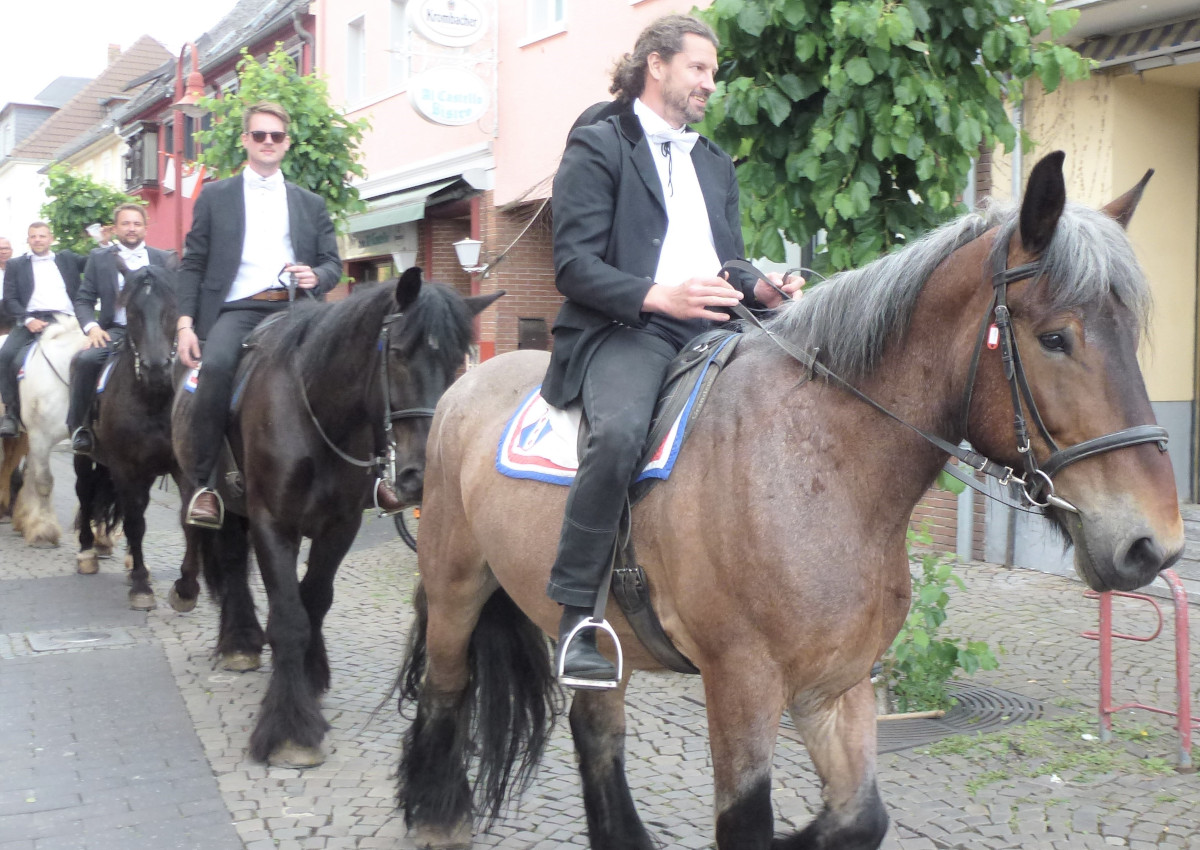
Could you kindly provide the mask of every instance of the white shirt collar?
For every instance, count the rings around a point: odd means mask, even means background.
[[[242,172],[246,188],[257,188],[270,190],[274,190],[283,188],[285,182],[281,171],[278,170],[268,177],[263,177],[249,167],[245,167]]]
[[[50,251],[46,254],[40,256],[30,251],[29,255],[32,261],[53,261],[55,257],[54,251]]]

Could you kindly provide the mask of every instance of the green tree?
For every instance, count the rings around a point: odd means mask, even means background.
[[[348,182],[351,176],[364,177],[363,165],[358,161],[358,148],[368,123],[365,119],[350,121],[330,105],[327,86],[317,74],[299,76],[294,62],[278,43],[265,62],[259,62],[244,48],[237,67],[238,85],[236,93],[201,100],[201,105],[212,112],[211,129],[197,131],[196,136],[204,147],[199,160],[223,178],[239,171],[245,160],[245,151],[241,143],[242,117],[245,108],[259,101],[271,101],[280,104],[291,116],[289,131],[291,146],[281,169],[286,179],[323,197],[338,228],[344,228],[348,214],[366,209],[355,187]]]
[[[57,249],[68,249],[84,255],[98,245],[86,232],[86,228],[94,223],[111,224],[113,210],[123,203],[143,203],[142,201],[96,181],[86,175],[77,173],[68,165],[59,163],[52,166],[48,173],[47,202],[41,207],[40,215],[50,226],[55,236]]]
[[[1024,82],[1034,76],[1050,92],[1063,80],[1085,79],[1090,66],[1077,52],[1055,43],[1078,19],[1078,11],[1050,11],[1048,0],[717,0],[703,15],[721,38],[719,81],[703,129],[738,160],[748,255],[783,258],[783,238],[803,245],[822,228],[827,232],[829,267],[839,269],[860,265],[962,211],[956,201],[981,145],[1013,148],[1020,141],[1004,105],[1021,101]]]

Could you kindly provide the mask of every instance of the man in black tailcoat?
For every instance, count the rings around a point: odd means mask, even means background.
[[[82,283],[74,300],[75,315],[88,339],[87,347],[73,358],[70,377],[70,402],[67,418],[67,426],[73,452],[87,455],[94,449],[94,439],[88,424],[98,378],[113,349],[124,339],[126,328],[125,310],[117,303],[126,279],[117,264],[119,259],[130,272],[149,265],[172,269],[179,263],[173,252],[146,246],[145,241],[147,222],[145,210],[140,204],[126,203],[115,208],[113,228],[115,242],[109,246],[94,249],[87,260]]]
[[[561,683],[575,687],[615,687],[615,666],[596,649],[593,609],[611,556],[619,519],[667,366],[688,340],[729,315],[722,310],[743,301],[749,306],[774,307],[782,297],[767,284],[735,275],[729,281],[717,275],[723,263],[743,254],[737,182],[731,157],[685,125],[703,118],[717,67],[717,38],[709,26],[691,16],[669,15],[648,26],[614,71],[611,92],[618,97],[612,108],[590,109],[571,132],[552,190],[556,284],[566,299],[555,321],[553,357],[541,391],[547,401],[560,408],[579,401],[590,426],[589,438],[570,491],[547,594],[563,606],[556,661]],[[798,279],[783,288],[792,293],[804,282]]]

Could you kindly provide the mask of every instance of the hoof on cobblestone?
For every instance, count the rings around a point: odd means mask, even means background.
[[[302,769],[319,766],[325,762],[326,758],[325,754],[320,747],[301,747],[290,742],[286,742],[269,755],[268,762],[269,766]]]
[[[222,660],[222,667],[226,670],[236,672],[246,672],[256,670],[261,666],[261,659],[259,653],[239,652],[224,654]]]
[[[98,573],[99,568],[96,554],[94,549],[90,549],[81,552],[76,555],[77,563],[77,572],[82,575],[92,575]]]
[[[113,552],[113,548],[111,544],[104,544],[97,540],[95,547],[96,557],[106,559],[111,558]]]
[[[137,593],[131,592],[129,595],[130,605],[131,609],[139,611],[146,611],[153,610],[156,606],[156,601],[153,593]]]
[[[197,598],[185,599],[180,596],[173,585],[168,595],[168,601],[171,608],[177,612],[182,613],[188,613],[195,609],[197,602]]]
[[[408,831],[405,842],[401,847],[422,850],[468,850],[472,845],[472,825],[468,822],[463,822],[452,828],[446,828],[427,826],[420,826],[414,827]]]

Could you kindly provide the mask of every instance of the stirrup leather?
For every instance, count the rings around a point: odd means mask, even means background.
[[[224,517],[225,512],[223,500],[219,492],[211,488],[199,488],[192,496],[189,502],[187,510],[186,523],[194,527],[217,530],[223,527]],[[218,509],[218,515],[215,523],[194,521],[191,516],[196,500],[201,494],[206,492],[212,493],[216,498]]]
[[[607,619],[597,621],[594,617],[589,617],[576,624],[561,643],[556,654],[556,678],[560,684],[573,688],[580,689],[606,690],[615,689],[623,679],[623,652],[619,638]],[[607,632],[616,647],[617,659],[615,680],[606,680],[579,678],[565,675],[564,669],[566,650],[579,633],[586,629],[591,629]]]

